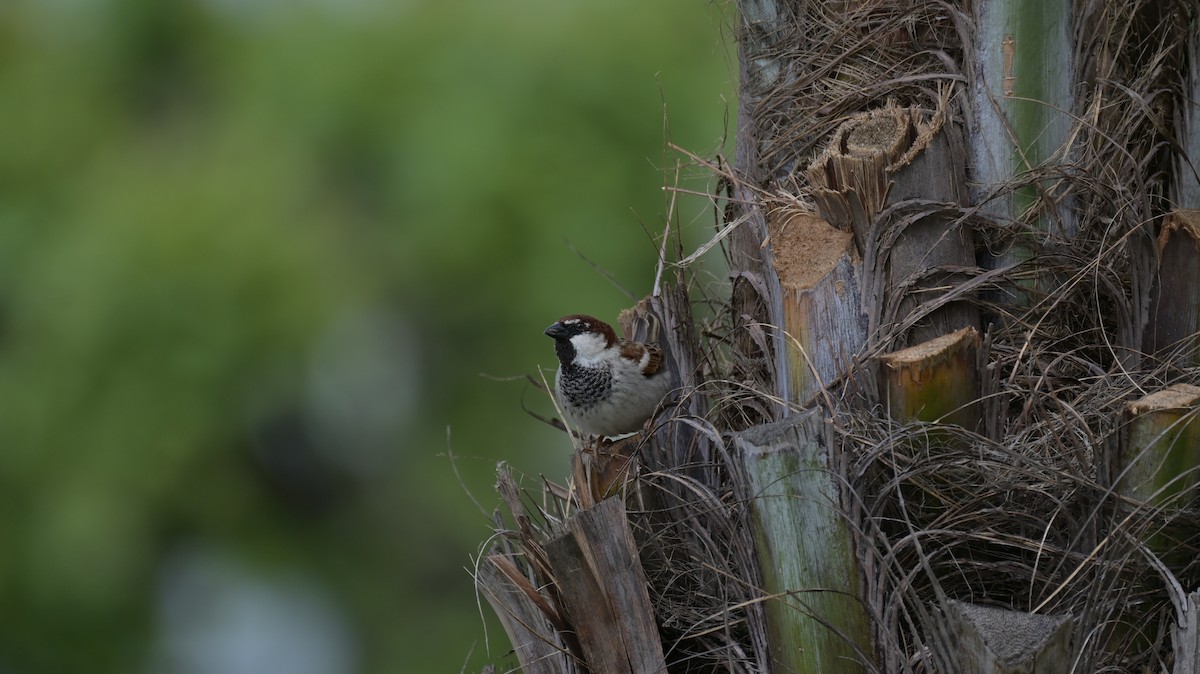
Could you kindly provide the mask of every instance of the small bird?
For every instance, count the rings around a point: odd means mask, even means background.
[[[556,400],[569,426],[584,435],[613,436],[637,431],[652,414],[661,400],[671,388],[669,372],[665,369],[662,350],[656,346],[619,338],[611,326],[593,317],[582,314],[564,316],[545,330],[545,334],[553,338],[559,363],[555,378]]]

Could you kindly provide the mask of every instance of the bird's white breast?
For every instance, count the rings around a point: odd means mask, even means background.
[[[641,367],[628,361],[610,358],[594,361],[593,367],[607,369],[610,385],[608,396],[590,405],[577,407],[563,393],[563,375],[561,366],[556,374],[556,389],[558,401],[568,424],[583,434],[609,436],[638,431],[670,389],[670,380],[665,371],[649,378],[641,374]]]

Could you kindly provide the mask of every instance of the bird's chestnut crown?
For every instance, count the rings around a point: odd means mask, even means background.
[[[561,318],[545,330],[545,334],[557,340],[569,340],[576,336],[587,333],[594,333],[604,338],[606,346],[610,346],[617,341],[615,333],[611,327],[602,321],[591,316],[583,314],[572,314]]]

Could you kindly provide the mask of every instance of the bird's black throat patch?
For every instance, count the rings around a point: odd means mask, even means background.
[[[555,339],[555,352],[560,364],[564,370],[570,367],[576,355],[576,349],[569,339]]]
[[[564,364],[562,368],[562,374],[559,382],[560,392],[571,404],[582,409],[587,409],[609,397],[612,386],[612,374],[610,369],[585,367],[572,364],[568,365]]]

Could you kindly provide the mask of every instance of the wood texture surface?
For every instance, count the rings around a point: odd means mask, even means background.
[[[531,583],[521,575],[514,564],[505,555],[493,554],[481,561],[476,582],[478,588],[495,612],[508,636],[523,672],[527,674],[572,674],[580,671],[544,609],[544,602]]]
[[[1200,210],[1182,210],[1173,212],[1165,219],[1157,244],[1159,265],[1151,293],[1150,319],[1144,339],[1144,349],[1149,353],[1174,360],[1178,365],[1187,367],[1200,364],[1200,351],[1197,347],[1196,335],[1200,330]]]
[[[880,396],[893,419],[903,422],[915,419],[932,422],[953,423],[974,431],[979,425],[978,397],[980,389],[977,362],[980,339],[977,331],[971,326],[952,333],[880,357]]]
[[[948,629],[959,647],[956,656],[957,671],[961,674],[1059,674],[1070,671],[1074,653],[1071,642],[1072,616],[1048,616],[969,604],[951,600],[946,606],[946,620]]]
[[[847,674],[869,671],[864,663],[872,659],[871,629],[861,594],[861,585],[852,536],[840,503],[838,481],[831,470],[832,449],[822,410],[815,408],[797,414],[786,421],[754,427],[736,436],[735,444],[746,477],[747,499],[763,579],[771,657],[775,671],[805,674],[832,672]]]
[[[647,674],[666,671],[663,651],[636,546],[621,498],[610,498],[569,518],[564,533],[546,543],[545,549],[556,580],[566,617],[575,630],[589,671],[593,674]]]

